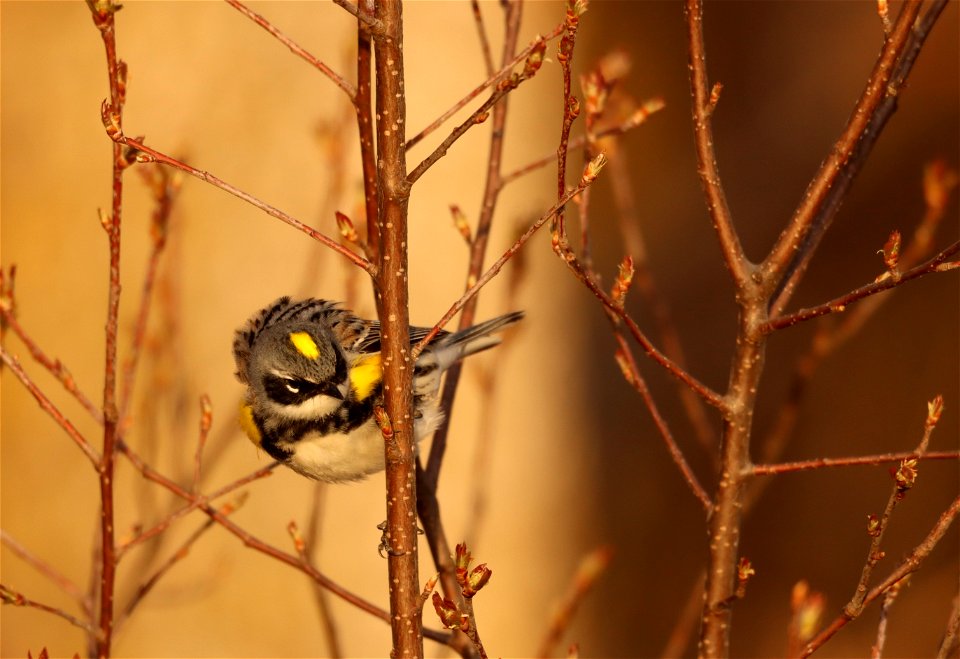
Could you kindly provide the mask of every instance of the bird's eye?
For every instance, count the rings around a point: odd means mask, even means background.
[[[300,392],[300,387],[293,382],[295,381],[289,380],[285,380],[284,383],[285,388],[290,392],[296,394]]]

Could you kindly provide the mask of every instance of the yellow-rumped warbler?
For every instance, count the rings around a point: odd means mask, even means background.
[[[239,380],[248,387],[240,411],[240,423],[252,441],[276,459],[305,476],[328,482],[355,480],[384,469],[384,447],[381,431],[374,417],[374,407],[383,404],[379,322],[361,319],[330,301],[310,298],[298,301],[283,296],[253,315],[235,334],[233,348]],[[489,335],[521,319],[523,312],[511,312],[456,333],[442,332],[420,353],[413,371],[414,429],[417,442],[433,431],[443,418],[437,395],[441,374],[459,359],[497,345],[500,339]],[[430,328],[410,327],[410,343],[417,342],[429,332]]]

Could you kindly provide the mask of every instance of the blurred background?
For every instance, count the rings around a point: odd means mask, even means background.
[[[459,394],[439,494],[449,540],[471,539],[471,552],[495,574],[475,604],[486,648],[498,656],[532,656],[582,557],[599,546],[612,546],[614,558],[554,651],[578,641],[582,656],[652,656],[661,653],[706,561],[703,511],[678,474],[637,395],[624,381],[613,359],[614,341],[601,308],[538,236],[526,248],[521,269],[509,268],[481,295],[480,319],[522,307],[528,318],[501,348],[470,361]],[[350,105],[334,85],[227,4],[131,2],[117,15],[119,53],[129,66],[125,132],[216,175],[332,236],[334,209],[362,217],[356,132]],[[0,2],[2,266],[16,265],[17,318],[46,353],[61,358],[90,399],[101,399],[108,244],[96,212],[110,205],[111,146],[100,123],[100,101],[108,95],[102,42],[83,3]],[[188,178],[174,208],[134,395],[128,441],[159,469],[189,484],[200,414],[198,397],[209,394],[215,412],[202,488],[212,490],[268,463],[236,429],[234,412],[241,390],[233,375],[231,333],[254,311],[282,293],[349,300],[359,314],[375,313],[367,284],[342,258],[235,198]],[[761,260],[844,125],[883,41],[874,2],[708,2],[705,21],[709,76],[725,85],[714,119],[718,158],[732,211],[748,256]],[[699,189],[690,121],[684,19],[679,2],[594,2],[582,20],[575,65],[585,71],[613,49],[623,49],[633,64],[622,90],[640,102],[660,96],[667,106],[619,142],[652,275],[672,315],[692,373],[719,392],[725,388],[737,319],[731,291]],[[928,399],[943,393],[947,406],[930,448],[958,447],[958,277],[948,274],[925,278],[898,289],[853,337],[821,363],[799,402],[799,418],[782,460],[911,450],[919,442]],[[330,653],[308,578],[213,527],[157,585],[117,634],[116,656],[316,656]],[[741,547],[758,571],[734,613],[733,654],[760,657],[784,654],[792,586],[803,578],[826,597],[825,618],[832,619],[853,592],[868,546],[864,517],[881,511],[892,486],[886,467],[857,467],[779,476],[770,482],[745,524]],[[870,281],[884,270],[878,251],[895,228],[908,241],[924,215],[923,167],[940,158],[954,170],[960,161],[958,4],[950,2],[921,55],[895,114],[830,230],[791,306],[815,305]],[[86,588],[99,503],[96,480],[86,461],[6,368],[2,373],[1,526],[10,536]],[[270,543],[292,552],[287,523],[307,528],[316,497],[321,497],[316,563],[329,578],[386,608],[386,563],[376,552],[383,513],[382,478],[321,489],[286,469],[252,485],[235,521]],[[458,204],[473,224],[479,213],[490,123],[473,129],[415,187],[410,208],[411,320],[431,325],[462,292],[468,251],[450,219],[449,204]],[[407,134],[412,136],[486,77],[472,12],[467,2],[409,2],[405,7]],[[955,526],[895,603],[889,628],[888,657],[934,654],[958,588],[958,535]],[[557,148],[562,91],[554,41],[540,74],[511,95],[503,170],[510,171]],[[351,72],[354,19],[331,3],[266,2],[249,5],[337,71]],[[925,535],[959,489],[957,463],[923,462],[918,483],[895,513],[876,575],[881,578]],[[127,358],[150,249],[150,194],[134,167],[126,176],[122,258],[121,359]],[[809,349],[816,323],[783,331],[770,341],[755,426],[757,460],[790,392],[798,357]],[[84,653],[83,633],[37,610],[2,607],[2,656]],[[509,185],[499,199],[489,262],[553,202],[556,174],[548,167]],[[178,503],[119,460],[118,536],[155,524]],[[591,196],[593,262],[609,284],[625,251],[611,177],[604,172]],[[713,488],[711,456],[698,442],[670,379],[648,361],[639,362],[655,397],[702,483]],[[329,596],[343,656],[386,656],[391,638],[387,624]],[[125,603],[143,580],[206,520],[196,513],[174,524],[162,542],[132,551],[120,566],[118,600]],[[97,425],[9,332],[6,347],[95,446]],[[76,614],[70,599],[4,546],[2,584]],[[864,656],[877,629],[875,605],[821,650],[820,657]],[[562,21],[562,3],[534,2],[525,6],[520,45]],[[942,247],[958,238],[958,206],[953,194],[933,243]],[[499,2],[480,4],[497,61],[503,36]],[[651,309],[635,291],[627,305],[642,327],[656,337]],[[455,122],[411,150],[408,169],[422,160]],[[434,574],[424,541],[420,576]],[[480,382],[493,372],[498,379],[490,398]],[[475,506],[478,489],[490,498],[482,515]],[[429,656],[450,654],[427,641]]]

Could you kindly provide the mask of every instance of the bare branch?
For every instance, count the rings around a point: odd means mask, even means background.
[[[224,0],[230,5],[252,20],[268,32],[295,54],[319,70],[338,86],[348,97],[353,104],[357,103],[357,89],[323,62],[311,54],[287,36],[261,15],[257,13],[238,0]],[[355,7],[352,13],[357,14]]]
[[[716,103],[708,82],[703,31],[703,0],[687,0],[685,10],[687,20],[690,80],[693,103],[693,122],[698,162],[698,170],[713,225],[718,236],[725,263],[737,285],[742,286],[749,276],[753,266],[747,260],[735,229],[721,181],[715,155],[711,119]]]

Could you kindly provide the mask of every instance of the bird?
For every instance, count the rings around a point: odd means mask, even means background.
[[[296,300],[284,295],[256,312],[235,332],[233,346],[237,378],[246,387],[239,414],[240,425],[252,442],[272,457],[305,477],[330,483],[360,480],[384,469],[384,439],[374,411],[384,405],[381,351],[381,327],[379,321],[360,318],[334,301],[312,298]],[[495,317],[455,333],[441,330],[417,357],[413,372],[414,435],[417,442],[430,435],[445,417],[437,394],[442,373],[459,360],[498,345],[502,338],[493,335],[524,318],[521,310]],[[420,341],[433,329],[428,327],[409,327],[410,344]]]

